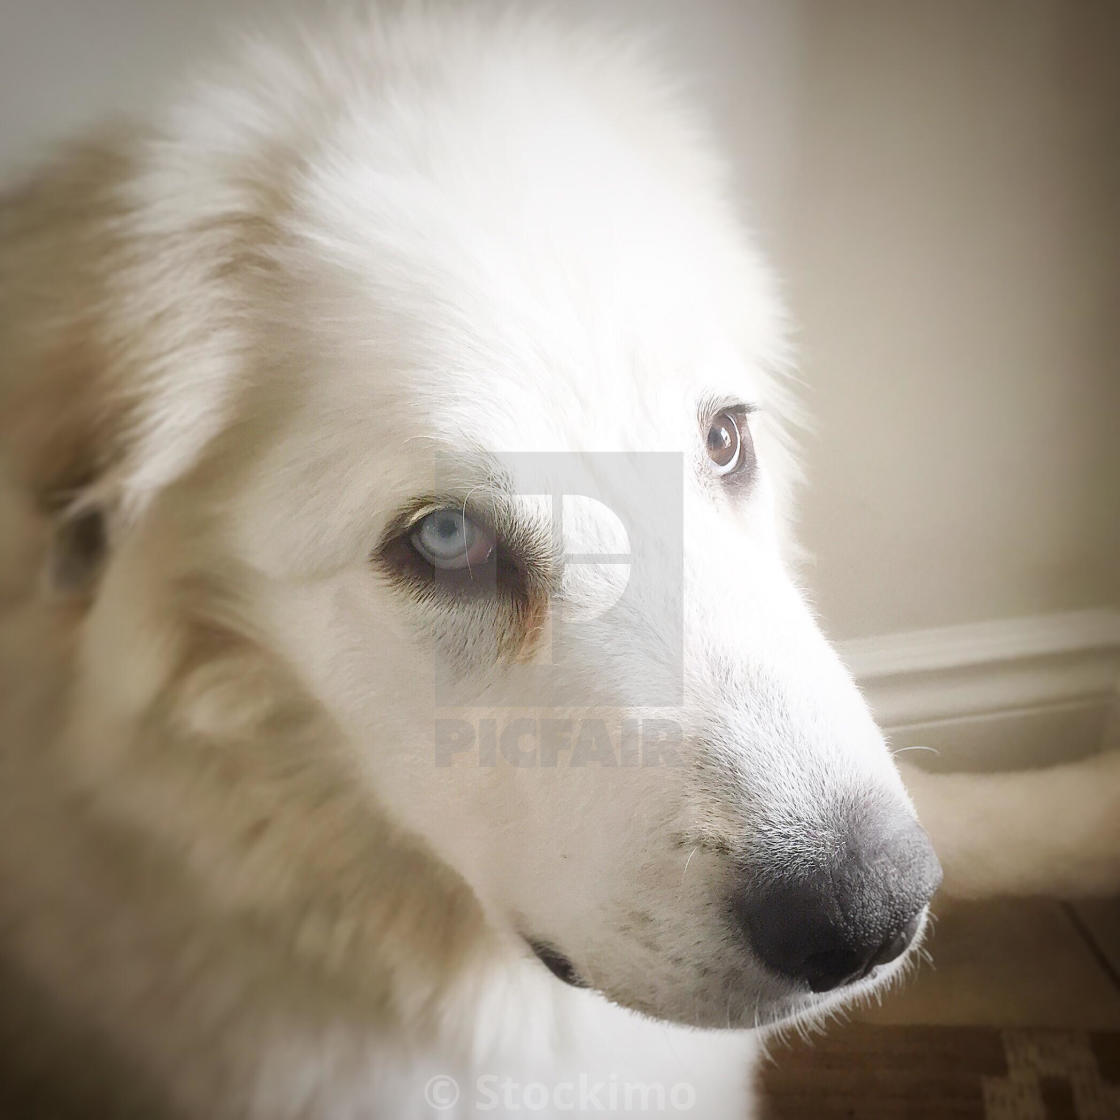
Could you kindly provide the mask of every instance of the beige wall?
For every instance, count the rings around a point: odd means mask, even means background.
[[[731,150],[749,215],[788,281],[815,430],[805,441],[810,487],[803,498],[803,533],[816,558],[807,576],[831,634],[842,637],[1120,602],[1120,3],[1051,0],[649,0],[619,5],[623,19],[668,24],[667,50],[679,54]],[[147,97],[215,28],[225,6],[218,0],[39,0],[8,4],[0,16],[0,172],[42,138]]]
[[[821,428],[809,451],[813,484],[804,502],[805,536],[820,559],[812,578],[825,617],[840,637],[1120,602],[1120,4],[957,0],[810,3],[804,3],[797,161],[781,220],[783,260],[802,331],[804,365]]]

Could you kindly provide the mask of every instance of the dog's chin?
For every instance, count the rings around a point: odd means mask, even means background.
[[[823,1021],[846,1006],[863,1003],[877,997],[912,967],[917,958],[913,947],[896,960],[875,968],[861,980],[825,993],[813,993],[809,989],[769,975],[752,983],[741,977],[726,977],[719,990],[711,993],[699,993],[684,1006],[676,1006],[659,998],[656,993],[615,990],[593,984],[580,974],[570,959],[548,942],[526,938],[535,956],[560,983],[576,988],[590,988],[611,1002],[651,1019],[702,1029],[715,1029],[781,1031],[784,1026]]]

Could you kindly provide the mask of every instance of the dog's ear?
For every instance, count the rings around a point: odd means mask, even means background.
[[[159,143],[134,133],[120,133],[66,151],[15,190],[0,197],[0,470],[41,512],[55,519],[54,545],[47,566],[52,582],[72,590],[91,578],[108,541],[141,514],[154,495],[189,470],[223,421],[233,383],[235,301],[229,280],[239,240],[228,222],[195,211],[181,183],[169,183],[158,158]]]

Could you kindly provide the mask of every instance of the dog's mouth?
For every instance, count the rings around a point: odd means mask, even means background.
[[[820,1021],[844,1005],[864,1003],[876,993],[889,986],[914,966],[915,955],[909,950],[920,942],[926,926],[926,911],[922,911],[912,944],[886,961],[876,963],[859,976],[840,986],[825,992],[812,991],[804,985],[771,987],[765,994],[750,994],[750,986],[745,977],[741,1006],[736,1007],[737,1000],[730,997],[719,1020],[681,1018],[645,994],[596,989],[609,1000],[654,1018],[681,1022],[691,1026],[714,1028],[770,1030],[798,1021]],[[569,957],[547,940],[522,934],[522,938],[534,955],[556,979],[569,986],[579,989],[592,989],[592,983],[576,967]]]
[[[800,991],[775,1001],[768,1006],[756,1006],[754,1014],[754,1026],[759,1029],[781,1028],[791,1023],[822,1023],[841,1008],[868,1005],[872,1000],[881,1001],[883,991],[891,987],[916,966],[917,955],[908,949],[891,961],[876,966],[851,983],[823,993]],[[919,933],[919,941],[925,926],[924,920]]]
[[[578,988],[585,988],[589,985],[579,974],[570,960],[563,954],[547,942],[536,939],[526,938],[529,945],[535,955],[556,978],[569,985]]]

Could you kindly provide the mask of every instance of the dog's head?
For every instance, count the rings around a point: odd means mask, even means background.
[[[74,381],[48,425],[54,442],[101,449],[64,473],[82,511],[107,510],[115,565],[127,557],[137,596],[172,576],[290,670],[339,729],[361,795],[464,879],[493,926],[525,942],[558,976],[655,1016],[708,1026],[754,1026],[865,989],[892,973],[918,934],[940,873],[872,717],[805,605],[784,556],[789,477],[781,315],[769,275],[735,224],[722,178],[698,132],[634,61],[534,30],[461,26],[453,36],[407,22],[303,59],[264,51],[237,84],[191,100],[163,135],[97,164],[94,198],[69,195],[8,233],[7,269],[86,250],[58,298],[97,308],[97,330],[73,312],[69,334],[43,342],[28,308],[8,312],[23,351]],[[80,244],[43,249],[38,227],[71,221],[85,231]],[[96,204],[104,216],[87,229],[82,215]]]

